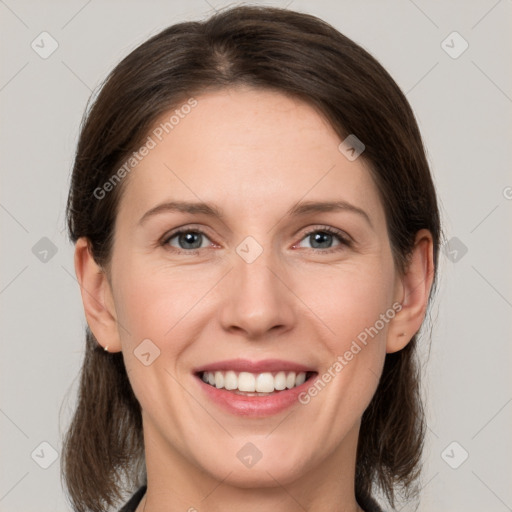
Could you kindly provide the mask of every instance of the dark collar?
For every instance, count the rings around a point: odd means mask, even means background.
[[[141,501],[147,489],[147,485],[142,485],[135,493],[119,512],[134,512]],[[366,512],[383,512],[381,508],[378,504],[373,498],[369,496],[365,497],[361,496],[357,496],[357,501],[360,507]]]

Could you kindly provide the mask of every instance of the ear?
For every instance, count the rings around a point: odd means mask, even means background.
[[[398,300],[402,307],[389,324],[386,352],[391,353],[399,351],[405,347],[420,328],[425,316],[434,275],[433,250],[433,239],[429,230],[423,229],[417,233],[414,247],[405,274],[399,277],[400,284],[397,288],[399,295]]]
[[[99,344],[108,348],[108,352],[119,352],[121,348],[113,297],[111,287],[105,272],[95,261],[90,250],[90,243],[87,238],[83,237],[76,242],[74,259],[75,271],[80,287],[83,305],[88,325]]]

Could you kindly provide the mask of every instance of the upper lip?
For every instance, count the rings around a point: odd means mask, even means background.
[[[268,359],[257,361],[253,361],[239,358],[237,359],[223,360],[204,365],[195,369],[194,372],[197,373],[219,371],[227,371],[231,370],[237,372],[261,373],[282,371],[309,372],[315,372],[315,369],[302,364],[290,361],[275,359]]]

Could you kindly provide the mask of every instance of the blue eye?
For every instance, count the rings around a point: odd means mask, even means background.
[[[326,249],[331,247],[333,242],[335,239],[334,235],[329,233],[320,231],[316,231],[307,235],[304,239],[309,239],[310,243],[313,244],[312,248],[317,249]],[[316,243],[318,245],[315,247]]]
[[[161,245],[179,253],[195,253],[199,250],[211,246],[211,241],[201,229],[181,228],[165,237],[161,243]],[[319,227],[306,233],[300,241],[309,239],[311,245],[310,249],[316,252],[324,253],[328,253],[342,250],[346,247],[351,247],[351,240],[343,232],[325,225],[324,227]],[[170,242],[176,239],[177,246]],[[203,245],[207,240],[210,244]],[[332,244],[337,241],[338,243],[333,246]],[[295,247],[299,246],[300,242]]]
[[[326,253],[337,251],[342,249],[347,246],[350,247],[351,243],[342,233],[341,231],[328,227],[323,227],[307,232],[302,240],[310,239],[311,249],[318,251]],[[338,244],[332,247],[333,240],[337,240]]]
[[[173,233],[163,241],[163,245],[169,245],[174,248],[188,252],[202,248],[203,237],[207,238],[205,234],[199,230],[183,229]],[[175,237],[180,247],[176,247],[170,243]]]

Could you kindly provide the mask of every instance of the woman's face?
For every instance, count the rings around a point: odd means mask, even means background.
[[[274,92],[239,87],[197,96],[195,107],[183,109],[167,131],[157,128],[175,112],[164,115],[149,135],[154,145],[129,174],[116,221],[111,271],[112,298],[125,362],[131,384],[143,410],[146,453],[162,469],[170,470],[170,462],[189,473],[197,472],[244,486],[290,482],[309,472],[336,471],[342,460],[355,456],[360,419],[376,389],[386,353],[387,333],[404,292],[393,262],[384,213],[376,187],[361,157],[351,161],[337,148],[341,141],[326,121],[309,105]],[[208,369],[219,386],[266,390],[279,388],[270,395],[252,396],[203,382],[201,371]],[[174,202],[210,205],[192,210],[162,206]],[[340,203],[338,208],[305,208],[312,203]],[[302,371],[310,378],[301,385]]]

